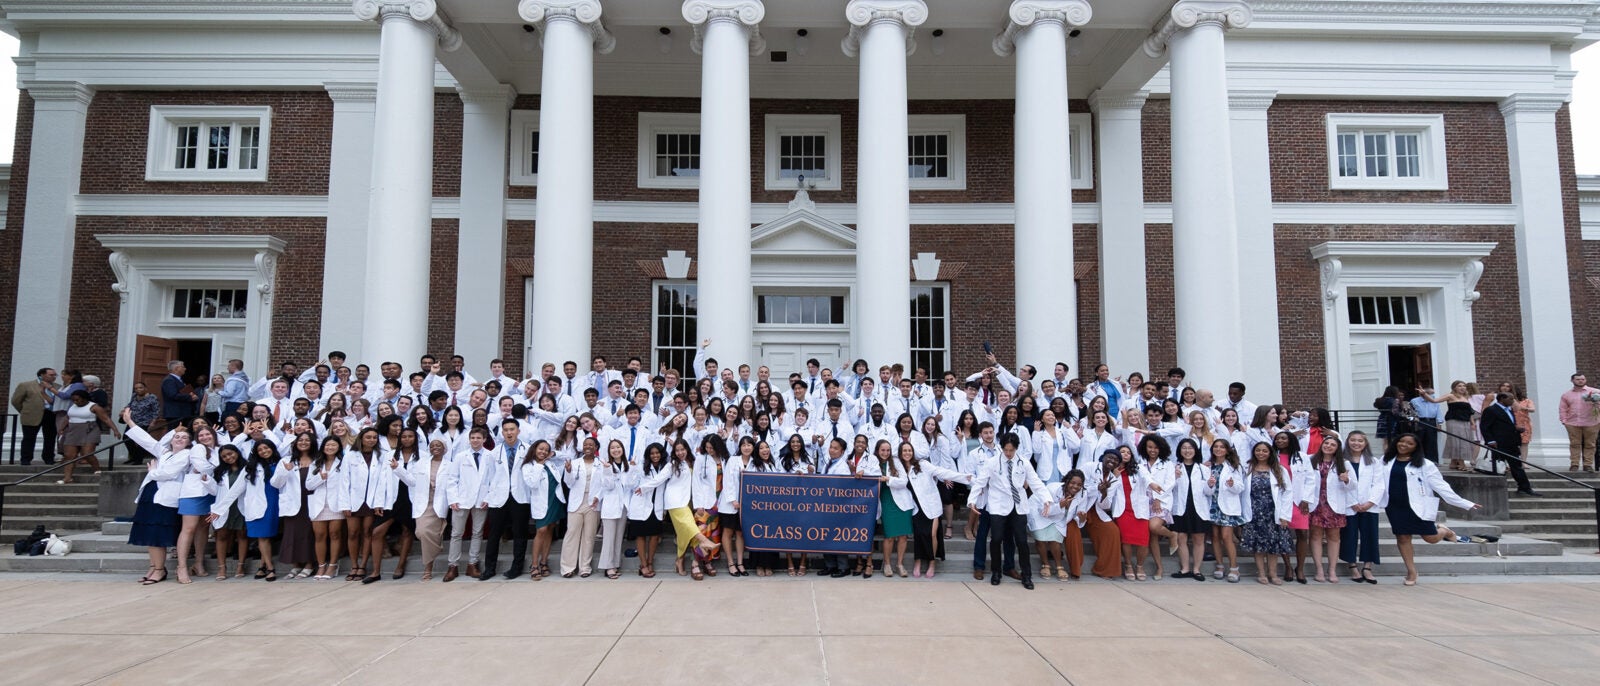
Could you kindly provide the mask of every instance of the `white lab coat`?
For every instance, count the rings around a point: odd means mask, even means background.
[[[1181,461],[1174,463],[1175,479],[1172,487],[1174,516],[1185,511],[1192,502],[1196,512],[1202,520],[1211,521],[1210,508],[1212,500],[1210,490],[1207,485],[1211,472],[1211,467],[1205,463],[1197,463],[1192,479]]]
[[[561,479],[560,468],[548,459],[545,463],[530,461],[520,467],[520,476],[529,493],[531,518],[537,520],[548,516],[550,488],[554,488],[558,502],[565,503],[565,495],[560,487]]]
[[[1476,504],[1457,495],[1445,480],[1435,464],[1419,457],[1413,457],[1408,465],[1394,461],[1385,463],[1376,471],[1380,472],[1376,494],[1372,501],[1380,507],[1387,507],[1389,500],[1389,481],[1392,470],[1401,464],[1406,470],[1407,493],[1410,506],[1415,515],[1426,522],[1436,521],[1441,500],[1462,509],[1470,509]]]
[[[1285,482],[1281,487],[1276,477],[1271,471],[1265,473],[1269,481],[1274,508],[1274,520],[1278,522],[1290,521],[1292,517],[1292,511],[1297,503],[1293,495],[1293,485],[1288,483],[1288,476],[1285,472]],[[1253,519],[1253,509],[1251,501],[1249,480],[1254,477],[1252,473],[1246,472],[1243,487],[1240,491],[1239,502],[1241,516],[1246,523]]]

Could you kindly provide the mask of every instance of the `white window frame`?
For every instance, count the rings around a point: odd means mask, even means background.
[[[171,281],[163,284],[162,308],[159,314],[158,323],[167,326],[231,326],[244,327],[249,315],[249,309],[257,305],[257,298],[252,298],[248,282],[208,281]],[[179,290],[224,291],[241,291],[245,293],[246,299],[245,317],[176,317],[172,312],[175,305],[177,294]]]
[[[910,136],[940,134],[947,136],[948,176],[944,178],[909,178],[909,188],[913,190],[966,190],[965,147],[965,116],[961,114],[920,114],[908,116],[908,145]],[[908,176],[910,154],[908,149]]]
[[[696,280],[684,279],[657,279],[651,281],[650,296],[651,300],[650,309],[650,369],[658,369],[661,362],[660,352],[662,348],[657,345],[661,314],[659,310],[661,287],[672,287],[693,286],[696,290],[696,313],[694,317],[698,334],[698,284]],[[679,369],[686,379],[693,381],[693,371],[688,369]],[[695,338],[691,336],[687,348],[692,350],[696,344]],[[669,349],[685,349],[684,346],[669,346]]]
[[[918,288],[933,288],[940,289],[943,297],[943,324],[945,344],[943,348],[943,366],[945,370],[950,370],[951,351],[953,347],[951,337],[951,322],[952,318],[950,309],[951,285],[948,281],[914,282],[908,294],[908,323],[914,322],[913,316],[909,308],[910,298]],[[931,351],[936,349],[930,348],[909,348],[908,340],[908,350],[913,352],[918,351]],[[931,375],[934,370],[929,370]]]
[[[528,145],[538,137],[540,110],[512,110],[511,115],[510,131],[508,136],[509,186],[537,186],[538,176],[537,171],[531,173],[525,172],[529,167],[531,152]]]
[[[152,105],[150,111],[146,174],[146,181],[258,182],[267,182],[272,111],[271,106],[194,106]],[[231,124],[229,166],[237,165],[239,158],[239,127],[244,126],[258,126],[257,169],[179,169],[173,159],[179,126],[201,124],[214,125]],[[203,161],[205,153],[203,146],[198,154]]]
[[[1094,160],[1093,115],[1089,113],[1071,113],[1068,120],[1070,153],[1071,157],[1069,172],[1072,189],[1094,189]]]
[[[1326,147],[1330,190],[1444,190],[1448,188],[1444,119],[1442,114],[1375,114],[1329,113],[1326,117]],[[1339,176],[1338,139],[1341,133],[1390,133],[1388,151],[1390,176],[1378,177],[1365,176],[1365,163],[1357,162],[1362,176],[1344,177]],[[1395,177],[1393,134],[1418,134],[1419,175],[1412,177]],[[1358,142],[1364,140],[1358,134]]]
[[[1428,292],[1420,290],[1372,290],[1352,287],[1348,292],[1345,299],[1345,309],[1342,313],[1351,333],[1382,332],[1386,331],[1433,332],[1432,320],[1433,314]],[[1352,304],[1368,298],[1387,299],[1396,298],[1403,299],[1410,298],[1417,300],[1418,316],[1416,322],[1405,324],[1358,323],[1349,321],[1348,307]]]
[[[780,135],[825,135],[828,143],[824,158],[829,173],[825,178],[807,178],[808,185],[818,190],[842,190],[842,133],[840,116],[835,114],[807,115],[785,114],[767,114],[765,118],[765,190],[796,190],[796,179],[780,178],[779,173]]]
[[[655,142],[657,134],[687,134],[700,135],[700,113],[671,113],[639,112],[638,117],[638,188],[699,188],[699,177],[658,176],[655,172],[655,161],[656,153]],[[702,136],[702,153],[704,141]]]

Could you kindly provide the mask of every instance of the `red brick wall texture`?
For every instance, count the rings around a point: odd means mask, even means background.
[[[322,92],[106,92],[98,93],[90,108],[82,193],[325,195],[333,105]],[[1279,100],[1269,111],[1273,197],[1278,202],[1510,202],[1504,123],[1493,103],[1313,101]],[[1513,234],[1511,227],[1350,226],[1282,225],[1275,230],[1286,401],[1313,405],[1327,394],[1318,275],[1308,248],[1325,240],[1490,241],[1499,245],[1486,262],[1474,315],[1480,381],[1521,380],[1522,366]],[[99,328],[118,317],[105,251],[91,238],[94,233],[270,234],[289,243],[280,269],[271,358],[317,357],[324,221],[316,218],[215,218],[83,217],[78,224],[68,363],[111,375],[115,342]],[[156,183],[143,180],[149,108],[152,104],[270,104],[274,108],[269,180],[258,184]],[[1447,191],[1418,192],[1328,191],[1324,115],[1329,112],[1444,113],[1450,184]],[[1014,355],[1014,287],[1066,289],[1070,274],[1042,283],[1012,285],[1011,226],[921,225],[912,227],[912,252],[936,252],[940,259],[966,265],[951,283],[952,365],[967,370],[981,365],[981,341],[992,341],[1003,360]],[[639,270],[638,261],[659,259],[670,248],[696,253],[695,226],[686,224],[597,223],[594,351],[616,359],[649,352],[651,277]],[[912,101],[909,112],[966,114],[967,190],[946,192],[914,191],[913,202],[1007,203],[1012,197],[1011,101]],[[638,189],[636,181],[637,120],[639,112],[694,112],[697,98],[601,97],[595,102],[597,154],[595,168],[596,200],[693,202],[693,189]],[[764,190],[764,114],[820,113],[840,115],[843,190],[813,192],[817,202],[855,202],[856,104],[852,101],[755,100],[751,102],[752,201],[784,202],[792,193]],[[1568,115],[1562,111],[1558,128],[1580,366],[1600,367],[1600,325],[1582,314],[1598,293],[1585,277],[1600,277],[1600,250],[1580,240]],[[1170,225],[1148,225],[1147,242],[1148,312],[1118,314],[1149,319],[1151,365],[1158,370],[1172,364],[1175,343]],[[0,232],[0,312],[14,310],[33,106],[25,93],[20,99],[8,222],[13,230]],[[532,264],[533,222],[508,221],[504,357],[513,371],[523,369],[524,283]],[[457,260],[457,221],[435,219],[428,342],[435,352],[449,352],[454,335],[452,282]],[[435,195],[449,198],[459,194],[461,156],[461,102],[451,94],[439,94],[435,108]],[[1170,201],[1169,109],[1166,100],[1153,99],[1143,113],[1146,200]],[[1089,269],[1077,284],[1081,364],[1087,368],[1101,359],[1098,275]],[[1096,226],[1074,226],[1076,260],[1093,262],[1098,249]],[[11,317],[0,317],[0,338],[13,340]],[[538,96],[520,96],[515,108],[538,109]],[[535,188],[512,187],[510,198],[536,198]],[[1095,202],[1094,190],[1078,190],[1074,201]],[[1072,101],[1072,111],[1088,111],[1083,101]]]

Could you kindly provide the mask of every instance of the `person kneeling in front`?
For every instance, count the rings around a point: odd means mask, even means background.
[[[986,462],[975,477],[968,501],[968,508],[975,507],[987,497],[984,509],[988,517],[990,538],[990,558],[1000,560],[1003,543],[1009,538],[1015,546],[1017,556],[1016,563],[1024,588],[1033,590],[1027,543],[1027,524],[1025,504],[1028,500],[1027,490],[1039,492],[1044,490],[1044,485],[1028,460],[1018,454],[1019,439],[1015,434],[1007,433],[1000,438],[1002,457]],[[1002,573],[997,565],[990,579],[991,585],[1000,585]]]

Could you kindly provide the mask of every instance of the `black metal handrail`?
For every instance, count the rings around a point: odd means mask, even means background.
[[[6,412],[3,419],[3,424],[5,447],[9,455],[8,464],[16,464],[18,449],[20,445],[20,415],[16,413]]]
[[[71,460],[63,460],[49,467],[12,482],[6,483],[0,483],[0,529],[3,529],[5,498],[9,488],[24,484],[61,469],[69,465],[78,463],[103,453],[107,454],[103,471],[113,471],[115,462],[115,449],[127,441],[123,439],[101,447],[90,453],[81,455]]]
[[[1600,487],[1575,479],[1551,469],[1528,461],[1518,454],[1514,454],[1479,441],[1474,438],[1455,434],[1435,424],[1428,424],[1427,429],[1440,434],[1478,446],[1509,462],[1513,460],[1525,467],[1531,467],[1551,476],[1556,477],[1570,484],[1590,490],[1593,498],[1597,531],[1597,548],[1600,548]],[[1373,415],[1374,419],[1388,413],[1383,410],[1331,410],[1336,427],[1340,422],[1340,415]]]

